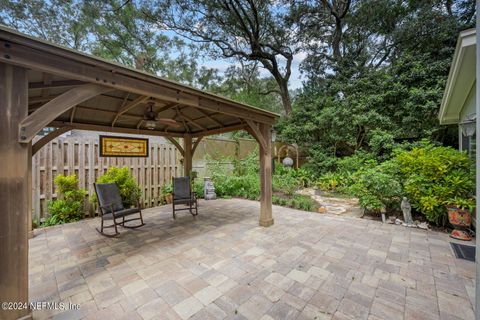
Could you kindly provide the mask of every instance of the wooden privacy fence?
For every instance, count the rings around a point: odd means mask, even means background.
[[[76,174],[79,180],[79,187],[87,190],[90,196],[94,194],[93,183],[112,166],[122,167],[128,166],[142,191],[142,204],[146,207],[157,206],[160,201],[161,189],[166,183],[170,182],[172,177],[183,175],[183,168],[180,155],[173,144],[157,142],[150,138],[149,157],[141,158],[99,157],[98,138],[92,137],[77,136],[75,137],[58,138],[53,140],[38,151],[32,159],[33,210],[32,218],[37,220],[45,217],[47,202],[57,197],[53,180],[59,174],[71,175]],[[244,158],[258,147],[257,141],[249,139],[241,139],[235,140],[212,138],[206,138],[201,141],[193,157],[193,170],[198,172],[200,178],[208,174],[209,160],[221,160],[228,165],[233,165],[232,160]],[[275,150],[279,149],[283,144],[278,141],[275,145]],[[88,212],[93,215],[93,206],[89,205]]]
[[[32,159],[33,213],[32,218],[37,220],[45,217],[47,202],[57,197],[53,180],[59,173],[67,175],[76,174],[79,180],[79,187],[87,190],[90,196],[94,193],[93,184],[99,176],[103,175],[110,166],[129,167],[134,177],[141,188],[143,196],[141,200],[145,207],[157,206],[160,200],[161,189],[164,184],[170,182],[172,177],[182,175],[182,167],[179,154],[172,144],[150,143],[149,157],[145,158],[108,157],[104,158],[99,157],[98,139],[89,139],[83,138],[79,139],[59,138],[53,140],[37,152]],[[93,209],[90,205],[89,212],[93,214]]]

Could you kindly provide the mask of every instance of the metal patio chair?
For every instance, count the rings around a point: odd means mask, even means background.
[[[107,183],[105,184],[94,184],[96,194],[101,216],[101,229],[96,228],[96,230],[104,236],[113,237],[119,234],[117,227],[119,225],[125,228],[137,228],[144,225],[142,214],[139,203],[137,203],[137,207],[133,208],[124,208],[118,185],[115,183]],[[107,234],[103,232],[104,228],[115,228],[115,234]],[[132,226],[126,225],[126,222],[140,220],[140,224]],[[104,227],[104,221],[112,219],[113,224]],[[137,213],[140,216],[135,218],[125,219],[126,217]],[[116,221],[121,218],[120,222]]]
[[[172,182],[173,188],[173,198],[172,202],[173,210],[173,218],[176,219],[176,211],[189,210],[190,214],[195,217],[198,213],[198,205],[197,200],[196,193],[192,191],[190,177],[174,177]],[[186,208],[175,208],[179,205],[186,205]],[[192,211],[195,210],[195,213]]]

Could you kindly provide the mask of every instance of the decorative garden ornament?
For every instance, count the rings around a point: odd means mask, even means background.
[[[209,177],[204,177],[204,199],[207,200],[212,200],[216,199],[216,197],[215,188],[213,183],[210,179]]]
[[[403,214],[405,226],[412,226],[414,225],[411,213],[411,205],[409,201],[406,197],[403,197],[403,198],[401,202],[401,207]]]
[[[447,206],[449,222],[453,225],[455,229],[451,233],[450,235],[452,238],[466,241],[470,241],[472,238],[466,229],[470,227],[471,223],[471,216],[470,211],[466,209],[462,209],[455,206]]]
[[[293,159],[288,156],[286,157],[282,160],[282,163],[284,167],[288,167],[288,168],[292,167],[294,162]]]

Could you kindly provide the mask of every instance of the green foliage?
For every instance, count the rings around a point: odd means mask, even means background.
[[[276,205],[283,206],[288,206],[289,204],[289,200],[286,198],[275,195],[273,195],[272,198],[272,203]]]
[[[84,200],[87,193],[84,189],[79,189],[77,176],[75,175],[66,176],[62,175],[55,176],[54,182],[56,186],[56,192],[59,199],[49,201],[47,205],[47,209],[50,216],[45,220],[44,225],[47,226],[66,223],[79,220],[83,217],[84,211]]]
[[[173,184],[171,183],[166,183],[161,189],[161,194],[165,196],[165,195],[170,194],[174,193],[173,192]]]
[[[302,181],[298,177],[297,170],[284,168],[282,165],[278,164],[276,167],[276,170],[272,178],[272,188],[274,192],[282,192],[289,197],[293,196],[296,191],[299,190],[302,185]]]
[[[296,195],[295,194],[291,200],[291,206],[296,209],[307,211],[314,211],[318,208],[318,204],[311,197],[304,195],[300,195]]]
[[[369,145],[372,152],[374,156],[378,159],[385,159],[389,158],[393,150],[397,145],[394,140],[394,135],[390,132],[382,130],[376,129],[371,132],[369,139]]]
[[[340,6],[351,3],[340,23],[333,17],[330,9],[316,2],[302,2],[291,9],[302,18],[299,24],[302,36],[307,44],[307,57],[302,64],[306,77],[303,88],[296,97],[291,117],[280,120],[277,129],[281,140],[298,143],[308,154],[310,166],[320,173],[336,170],[336,159],[355,154],[361,149],[381,161],[385,161],[401,141],[426,138],[455,146],[457,137],[455,128],[439,125],[437,117],[457,37],[459,31],[473,26],[475,9],[472,1],[460,0],[456,2],[420,1],[406,1],[378,0],[373,7],[371,1],[341,2]],[[334,43],[337,39],[339,50],[335,56]],[[343,32],[334,32],[338,26]],[[430,30],[425,33],[418,30]]]
[[[352,179],[355,182],[347,188],[349,192],[359,198],[360,205],[364,208],[370,211],[378,212],[383,209],[388,210],[398,207],[402,193],[402,188],[397,175],[397,163],[391,161],[387,161],[374,167],[366,167],[354,173]]]
[[[47,209],[50,215],[51,216],[44,221],[44,226],[49,226],[53,225],[66,223],[80,220],[82,218],[83,210],[83,203],[76,201],[67,201],[63,199],[53,200],[48,203]]]
[[[281,100],[276,89],[276,84],[273,78],[260,77],[260,70],[257,63],[247,64],[241,62],[239,66],[235,65],[230,67],[225,71],[223,79],[217,85],[209,88],[214,92],[228,97],[236,101],[261,108],[280,113],[283,109]]]
[[[258,200],[260,196],[259,165],[258,160],[258,151],[252,153],[244,159],[236,162],[233,169],[226,165],[229,162],[225,160],[210,161],[208,167],[210,177],[214,183],[217,196],[222,198],[239,197],[254,200]],[[314,180],[312,171],[304,169],[298,170],[285,168],[278,163],[272,178],[272,188],[275,194],[272,197],[272,202],[279,205],[293,207],[298,209],[311,211],[316,209],[316,202],[308,197],[298,195],[294,193],[304,186],[312,184]]]
[[[319,177],[317,181],[317,185],[321,190],[330,191],[338,191],[344,188],[349,185],[349,182],[351,182],[350,173],[334,172],[328,172]]]
[[[371,155],[360,151],[353,156],[337,159],[335,166],[336,170],[328,172],[320,176],[317,181],[317,185],[321,190],[339,192],[349,194],[359,198],[360,205],[367,210],[377,212],[383,209],[391,209],[398,206],[398,201],[402,193],[402,189],[398,177],[398,173],[397,164],[392,161],[387,161],[380,164],[375,160],[371,159]]]
[[[447,213],[445,205],[457,203],[462,206],[466,205],[470,206],[471,200],[474,194],[475,184],[474,172],[471,161],[466,154],[449,147],[441,147],[425,142],[423,146],[414,148],[410,151],[400,151],[395,157],[399,164],[405,192],[412,202],[412,206],[425,214],[428,220],[437,224],[444,225],[446,221]]]
[[[97,179],[95,183],[117,183],[122,197],[123,204],[125,208],[129,208],[133,205],[137,205],[137,203],[141,196],[141,190],[131,173],[129,168],[127,167],[120,168],[116,167],[109,167],[106,173],[102,176]],[[96,196],[92,196],[90,200],[94,203],[97,201]]]
[[[204,198],[204,185],[203,181],[196,179],[198,180],[195,180],[193,185],[193,189],[197,196],[197,198]]]
[[[54,184],[56,185],[56,191],[59,195],[59,198],[65,199],[67,201],[83,201],[86,194],[86,190],[78,188],[78,179],[76,175],[65,176],[63,175],[57,175],[54,180]]]
[[[260,65],[270,74],[271,80],[266,83],[262,83],[252,90],[248,89],[249,80],[243,80],[247,85],[246,90],[239,90],[235,95],[243,100],[252,98],[251,92],[263,92],[255,94],[254,101],[263,101],[262,95],[273,97],[271,93],[281,96],[283,107],[287,115],[291,110],[291,100],[288,86],[294,55],[301,50],[298,41],[297,28],[292,28],[292,23],[290,19],[290,7],[287,3],[271,1],[234,1],[236,2],[206,0],[202,1],[184,0],[175,1],[146,1],[144,11],[152,22],[160,26],[169,28],[193,41],[204,44],[211,56],[218,58],[236,59],[242,65],[246,63],[254,66],[255,72],[259,72],[255,66]],[[237,68],[233,68],[236,77],[251,77],[250,73],[238,75]],[[276,85],[270,90],[268,82],[272,82]],[[262,90],[264,86],[268,90]]]
[[[284,206],[306,211],[317,211],[318,205],[310,196],[296,194],[292,197],[288,198],[283,196],[273,195],[272,198],[272,203],[276,205]]]
[[[472,210],[474,206],[473,198],[475,185],[474,172],[471,161],[466,154],[449,147],[440,146],[425,140],[417,142],[400,144],[388,144],[392,141],[389,136],[377,131],[377,140],[382,142],[373,144],[381,147],[383,155],[376,151],[376,155],[359,152],[352,156],[336,159],[335,170],[325,173],[318,178],[317,184],[322,190],[343,192],[358,197],[362,207],[370,211],[378,212],[382,210],[398,210],[401,197],[407,196],[416,210],[425,215],[429,221],[439,225],[444,225],[447,217],[446,205],[450,205]],[[390,159],[380,163],[376,159]],[[387,151],[394,148],[392,152]]]

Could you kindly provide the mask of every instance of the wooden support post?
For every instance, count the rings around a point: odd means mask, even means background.
[[[31,183],[31,143],[19,143],[19,137],[18,124],[28,116],[28,91],[27,70],[16,66],[0,63],[0,158],[3,162],[0,171],[0,302],[7,302],[28,303],[28,218],[30,214],[32,204]],[[30,309],[6,310],[0,307],[0,319],[8,320],[21,318],[28,319],[30,314]]]
[[[26,177],[27,177],[28,191],[29,201],[27,211],[27,221],[28,235],[28,239],[33,238],[34,236],[32,219],[33,209],[33,177],[32,168],[33,160],[32,162],[33,153],[33,149],[32,142],[30,142],[27,147],[28,151],[28,161],[27,168],[29,172]]]
[[[184,150],[184,176],[189,176],[192,169],[192,155],[193,157],[192,150],[192,136],[190,135],[185,135],[183,140],[184,144],[183,148]]]
[[[272,215],[272,157],[271,150],[272,146],[271,137],[271,126],[267,124],[259,124],[258,130],[262,137],[265,144],[265,147],[260,142],[260,185],[261,189],[260,206],[260,217],[259,222],[260,226],[267,227],[273,225],[274,221]]]

